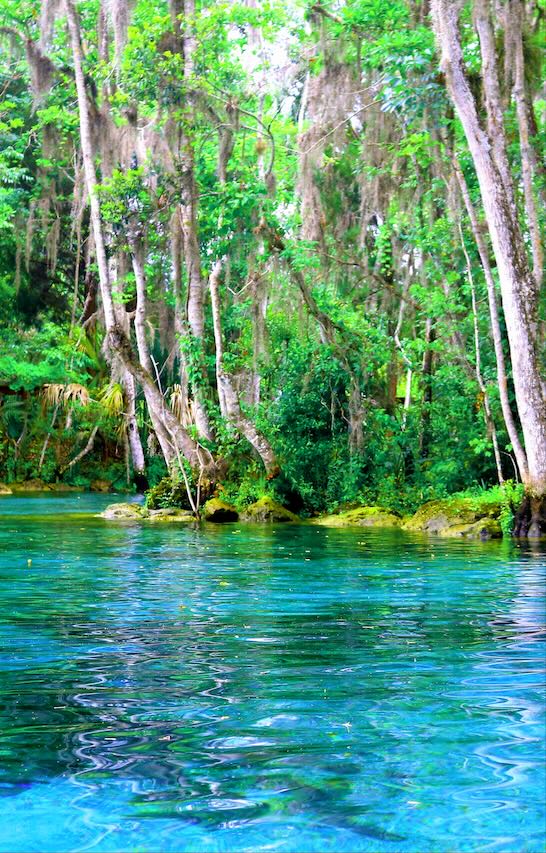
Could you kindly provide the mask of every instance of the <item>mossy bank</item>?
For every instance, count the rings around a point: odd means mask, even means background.
[[[342,511],[307,519],[300,517],[270,497],[265,496],[241,509],[218,497],[210,498],[201,509],[198,517],[187,508],[173,507],[152,508],[138,503],[118,503],[110,505],[100,516],[111,521],[196,523],[201,520],[210,523],[225,523],[241,521],[251,523],[295,523],[331,527],[361,527],[393,529],[442,537],[482,540],[501,537],[503,533],[503,513],[507,512],[497,492],[486,493],[476,496],[457,496],[427,502],[411,515],[404,516],[388,507],[380,506],[358,506]]]
[[[259,500],[249,505],[240,513],[236,507],[217,497],[209,499],[201,509],[197,518],[196,513],[184,508],[170,507],[151,508],[136,502],[128,502],[110,504],[99,516],[109,521],[136,522],[161,522],[196,523],[203,521],[210,523],[227,523],[241,520],[252,523],[297,523],[303,521],[299,517],[266,495]]]

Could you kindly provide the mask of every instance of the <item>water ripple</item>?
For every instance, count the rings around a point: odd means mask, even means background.
[[[58,514],[73,504],[66,498],[1,499],[0,541],[0,851],[160,849],[167,851],[358,851],[406,853],[425,851],[542,851],[545,825],[544,588],[546,561],[541,547],[515,547],[508,543],[438,543],[394,532],[228,526],[211,529],[114,528],[91,516],[103,498],[82,495],[82,516],[67,520]]]

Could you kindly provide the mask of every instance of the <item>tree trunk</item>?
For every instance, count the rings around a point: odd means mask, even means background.
[[[480,226],[475,209],[472,203],[466,181],[457,158],[453,154],[452,163],[469,218],[473,234],[479,253],[487,288],[489,310],[496,362],[497,378],[502,413],[504,421],[513,450],[521,479],[525,482],[527,477],[527,459],[525,451],[521,442],[510,404],[508,383],[495,285],[489,257],[489,253]]]
[[[134,240],[130,238],[131,257],[136,286],[136,304],[134,324],[137,347],[140,364],[150,376],[154,375],[155,370],[149,350],[146,334],[146,287],[141,246]],[[152,422],[153,427],[169,469],[176,465],[177,459],[176,448],[173,442],[173,438],[164,421],[164,416],[167,406],[163,396],[160,392],[161,403],[158,407],[156,395],[152,393],[149,386],[144,386],[143,390]]]
[[[420,452],[423,459],[428,458],[431,439],[431,419],[432,395],[433,387],[432,383],[433,369],[433,351],[431,347],[435,339],[435,329],[431,318],[427,316],[425,328],[425,349],[422,362],[423,402],[423,407],[421,419]]]
[[[481,366],[481,360],[480,341],[475,283],[473,277],[470,259],[464,242],[464,238],[462,228],[459,222],[459,234],[467,268],[467,276],[471,290],[471,298],[473,317],[475,356],[475,368],[476,378],[482,395],[483,401],[484,416],[487,430],[492,442],[499,484],[503,484],[504,480],[497,434],[494,419],[491,410],[488,392],[482,375]]]
[[[172,274],[172,284],[174,300],[174,324],[175,336],[178,343],[180,391],[182,399],[180,409],[187,414],[188,423],[191,423],[191,414],[189,408],[189,384],[186,357],[183,344],[183,338],[187,331],[184,324],[184,308],[182,298],[182,262],[183,238],[181,228],[179,212],[177,209],[171,220],[171,252]],[[186,420],[182,419],[183,424],[187,425]]]
[[[216,353],[216,373],[219,401],[222,414],[247,440],[259,455],[269,478],[275,477],[279,472],[279,467],[274,452],[266,438],[259,432],[251,419],[245,416],[241,408],[238,396],[231,377],[223,368],[222,364],[223,352],[223,340],[221,322],[219,292],[219,282],[222,271],[222,261],[217,261],[212,269],[209,279]]]
[[[145,473],[145,458],[137,423],[136,418],[136,400],[137,388],[135,379],[117,355],[113,354],[111,366],[111,374],[121,375],[120,381],[124,390],[125,408],[125,427],[130,457],[132,464],[135,484],[139,490],[144,491],[147,487],[147,481]],[[111,256],[109,260],[109,278],[114,299],[114,309],[117,322],[128,337],[130,332],[130,322],[123,298],[123,282],[127,257],[120,252]]]
[[[112,296],[98,194],[89,112],[83,67],[83,58],[78,17],[72,0],[65,0],[77,91],[80,129],[80,139],[90,210],[90,216],[95,247],[95,253],[99,277],[99,283],[107,335],[107,346],[118,355],[122,363],[141,385],[145,393],[151,416],[161,421],[163,432],[171,437],[174,444],[173,451],[165,456],[167,464],[172,463],[172,452],[178,451],[186,457],[192,466],[201,466],[202,458],[199,447],[190,437],[167,407],[151,373],[136,360],[128,337],[116,318]]]
[[[541,286],[543,267],[543,252],[539,221],[533,185],[533,160],[528,122],[528,115],[525,88],[525,71],[524,62],[522,20],[523,5],[521,0],[509,0],[509,8],[508,25],[512,34],[514,45],[514,83],[513,90],[517,116],[519,134],[523,190],[528,229],[531,243],[533,262],[533,272],[537,287]]]
[[[251,273],[252,277],[251,291],[252,305],[251,310],[253,350],[251,396],[252,403],[255,407],[260,403],[261,383],[261,361],[266,351],[266,312],[269,299],[267,271],[261,266],[262,273],[259,268]],[[257,258],[263,263],[263,243],[258,247]]]
[[[145,469],[145,458],[136,417],[136,387],[134,378],[125,368],[122,383],[124,389],[125,403],[125,415],[126,431],[133,471],[133,476],[136,487],[140,491],[147,490],[148,484]]]
[[[212,439],[212,432],[206,405],[206,393],[207,379],[204,361],[205,331],[204,302],[204,282],[202,271],[197,219],[198,199],[198,191],[195,178],[195,164],[193,140],[191,136],[191,129],[195,124],[195,112],[193,108],[191,90],[194,67],[195,39],[193,31],[195,12],[195,0],[184,0],[184,29],[182,35],[186,107],[185,114],[180,123],[180,144],[179,157],[181,192],[180,216],[187,281],[186,319],[189,330],[198,345],[196,354],[198,373],[201,383],[194,383],[193,390],[195,423],[200,435],[208,439]]]
[[[351,453],[360,453],[364,445],[364,433],[363,428],[365,413],[361,388],[359,378],[353,373],[350,378],[348,410],[349,446]]]
[[[89,112],[83,67],[83,59],[79,23],[73,0],[65,0],[67,19],[74,64],[74,70],[78,102],[80,133],[80,139],[85,176],[90,209],[90,216],[95,248],[95,253],[99,276],[99,281],[106,328],[108,332],[116,326],[116,322],[108,273],[108,265],[101,219],[99,200],[97,192],[97,186]]]
[[[489,128],[487,133],[480,125],[476,104],[465,75],[458,21],[459,5],[445,0],[433,0],[432,5],[435,32],[442,52],[442,67],[445,73],[448,90],[464,129],[477,174],[486,218],[498,270],[510,348],[517,405],[525,443],[528,465],[524,483],[529,493],[538,496],[546,495],[546,408],[536,349],[537,295],[536,284],[528,262],[522,233],[519,225],[512,181],[507,171],[506,141],[502,121],[494,54],[487,9],[481,0],[475,3],[477,29],[482,50],[483,78]]]
[[[410,278],[407,276],[404,283],[400,303],[396,327],[393,336],[395,344],[400,352],[406,368],[406,379],[405,394],[401,424],[401,430],[404,431],[407,423],[407,413],[411,404],[411,392],[413,369],[412,363],[407,355],[401,342],[400,337],[406,304],[406,300],[410,284]]]
[[[64,473],[75,465],[83,458],[90,453],[94,446],[95,438],[99,428],[96,424],[92,430],[85,446],[69,463],[60,470],[61,475]]]

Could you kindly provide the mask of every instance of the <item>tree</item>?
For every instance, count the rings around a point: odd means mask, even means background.
[[[435,31],[442,54],[442,65],[448,89],[466,136],[480,186],[481,197],[498,271],[509,341],[518,412],[524,437],[528,468],[524,475],[529,501],[530,518],[521,521],[521,532],[535,536],[541,533],[545,522],[546,470],[546,405],[543,380],[540,373],[538,350],[538,288],[528,258],[518,214],[513,181],[508,156],[494,38],[488,3],[484,0],[474,2],[475,27],[479,38],[482,62],[481,78],[486,112],[485,127],[481,123],[477,104],[466,75],[459,26],[460,5],[442,0],[433,0],[432,5]]]

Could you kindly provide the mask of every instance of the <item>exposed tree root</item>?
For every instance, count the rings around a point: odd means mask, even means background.
[[[538,496],[526,495],[523,500],[515,515],[513,534],[514,537],[535,539],[538,538],[546,537],[546,496]]]

